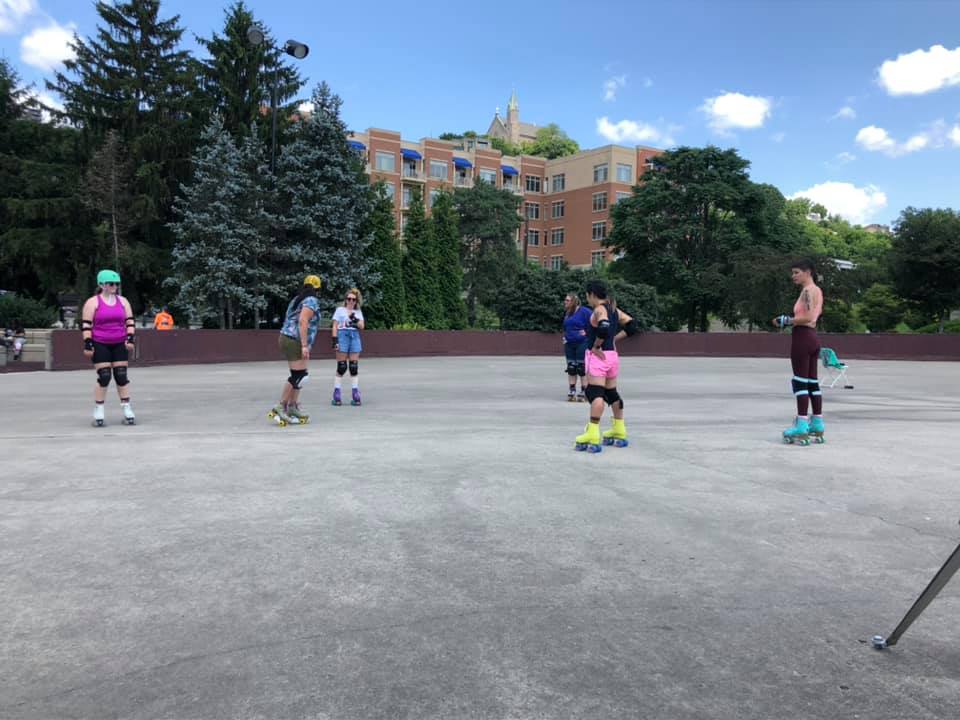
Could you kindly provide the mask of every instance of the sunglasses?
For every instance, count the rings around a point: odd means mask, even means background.
[[[354,302],[358,299],[355,297],[345,297],[346,301],[354,301]]]

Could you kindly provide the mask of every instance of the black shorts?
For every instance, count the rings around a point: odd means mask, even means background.
[[[92,361],[94,364],[107,363],[113,363],[125,361],[129,359],[128,351],[124,342],[111,344],[105,344],[94,341],[94,351]]]

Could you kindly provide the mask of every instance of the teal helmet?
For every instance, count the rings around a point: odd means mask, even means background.
[[[100,285],[106,283],[120,283],[121,281],[120,275],[116,271],[108,269],[102,269],[97,276],[97,284]]]

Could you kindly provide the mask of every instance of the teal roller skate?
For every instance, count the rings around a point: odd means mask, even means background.
[[[600,453],[602,449],[598,423],[589,422],[584,433],[575,438],[575,449],[578,451],[586,451],[592,453]]]
[[[267,417],[274,421],[281,427],[285,427],[293,421],[291,419],[287,414],[285,409],[282,404],[278,404],[268,412]]]
[[[287,415],[297,424],[307,424],[309,420],[309,414],[301,410],[299,404],[290,404],[287,409]]]
[[[807,419],[802,417],[797,417],[793,426],[784,430],[782,434],[784,443],[789,444],[797,444],[805,446],[810,444],[809,435],[810,428]]]
[[[813,416],[810,423],[809,434],[814,438],[814,442],[818,444],[823,444],[825,440],[824,436],[825,428],[822,416]]]

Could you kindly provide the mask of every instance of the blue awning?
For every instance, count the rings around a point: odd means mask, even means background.
[[[366,149],[364,143],[354,140],[348,140],[348,144],[351,149],[358,150],[362,151]]]
[[[504,176],[518,176],[519,174],[517,170],[513,167],[509,165],[502,165],[501,169]]]
[[[402,148],[401,153],[402,157],[406,159],[417,160],[422,160],[422,155],[418,152],[411,149]]]
[[[473,168],[472,164],[467,158],[454,157],[453,161],[456,168]]]

